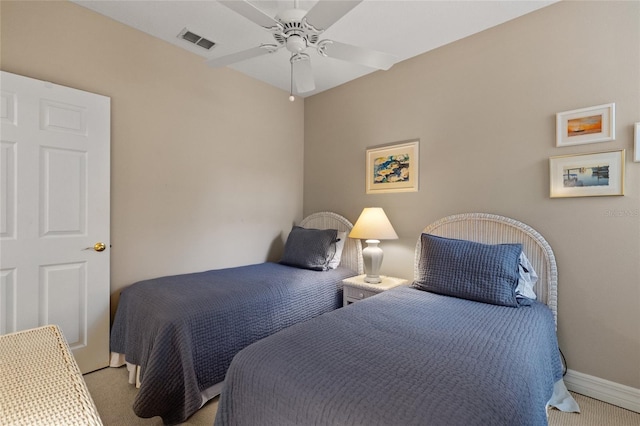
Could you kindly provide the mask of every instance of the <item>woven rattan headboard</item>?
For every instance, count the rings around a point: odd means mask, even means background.
[[[525,224],[513,219],[497,215],[481,213],[466,213],[445,217],[424,228],[423,233],[452,238],[469,240],[486,244],[509,243],[521,243],[525,254],[530,261],[539,277],[535,289],[538,300],[546,304],[552,311],[557,325],[557,268],[554,254],[549,244],[537,231]],[[414,276],[417,276],[418,261],[421,250],[421,239],[418,238],[415,254]]]
[[[351,222],[339,214],[331,212],[320,212],[309,215],[300,222],[300,227],[320,229],[335,229],[339,231],[345,231],[349,233],[353,227]],[[364,273],[364,269],[362,257],[362,247],[360,239],[346,238],[342,254],[340,265],[344,266],[356,271],[360,274]]]

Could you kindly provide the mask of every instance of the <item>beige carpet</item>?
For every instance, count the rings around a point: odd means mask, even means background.
[[[83,376],[105,426],[119,426],[140,425],[144,426],[163,425],[160,417],[145,419],[137,417],[133,411],[132,406],[137,390],[133,385],[128,384],[128,370],[124,367],[119,368],[106,368]],[[218,397],[208,403],[185,422],[184,425],[203,426],[203,425],[212,426],[214,422],[217,407]]]
[[[163,425],[159,417],[144,419],[137,417],[132,410],[132,403],[136,393],[136,389],[127,383],[128,374],[125,368],[107,368],[84,376],[85,380],[105,426],[152,425]],[[577,394],[573,394],[581,409],[581,414],[569,413],[563,413],[553,409],[550,413],[549,420],[549,426],[640,426],[640,414]],[[190,418],[184,425],[213,426],[218,401],[216,397]]]
[[[640,413],[633,412],[613,405],[578,394],[571,392],[574,398],[580,406],[581,413],[564,413],[554,409],[549,412],[549,426],[640,426]]]

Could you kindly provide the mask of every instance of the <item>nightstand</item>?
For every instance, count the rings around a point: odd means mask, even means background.
[[[343,306],[347,306],[347,305],[374,295],[398,286],[408,285],[409,281],[405,279],[385,276],[381,276],[382,281],[377,284],[366,283],[364,280],[365,274],[348,278],[343,280]]]

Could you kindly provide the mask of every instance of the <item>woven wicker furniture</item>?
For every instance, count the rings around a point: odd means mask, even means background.
[[[0,424],[5,425],[103,425],[75,360],[61,331],[55,324],[0,336]]]

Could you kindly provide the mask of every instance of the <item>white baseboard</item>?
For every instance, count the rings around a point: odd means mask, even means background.
[[[640,389],[638,389],[620,384],[596,377],[588,375],[575,371],[569,369],[564,377],[565,384],[569,390],[596,399],[627,409],[636,412],[640,412]]]

